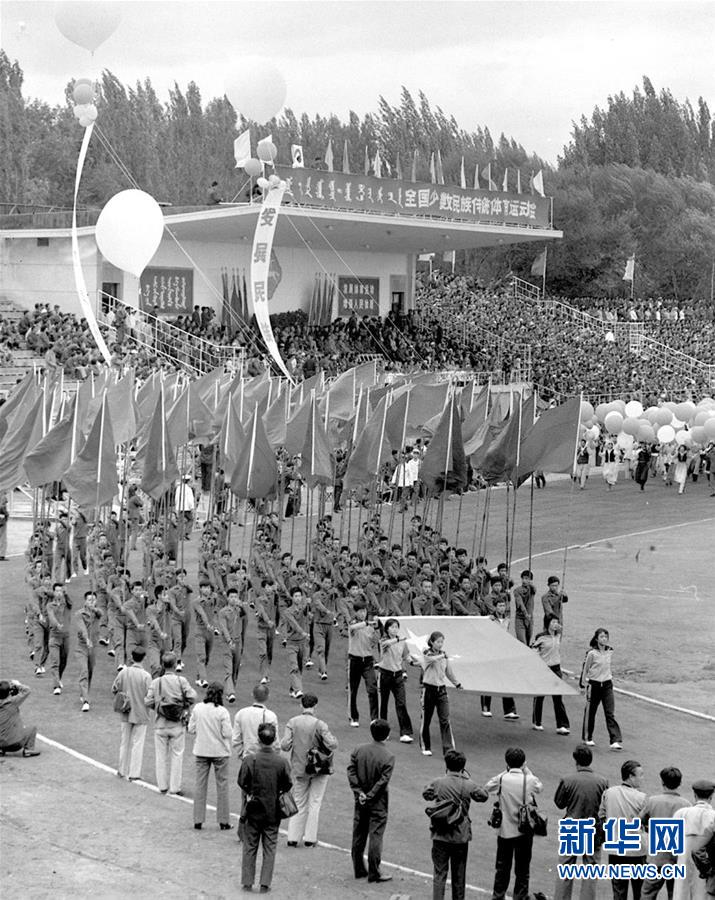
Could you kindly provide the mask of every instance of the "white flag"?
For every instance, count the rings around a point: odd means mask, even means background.
[[[332,141],[329,139],[327,147],[325,154],[325,163],[327,167],[327,171],[332,172],[334,171],[334,163],[332,145]]]
[[[504,192],[508,192],[508,167],[506,167],[504,173],[502,185],[502,191]]]
[[[373,165],[373,172],[376,177],[381,178],[382,176],[382,164],[379,150],[378,148],[375,155]]]
[[[466,189],[466,175],[465,170],[464,155],[461,159],[460,178],[460,186],[462,189]]]
[[[292,163],[292,168],[304,168],[303,150],[302,145],[293,144],[291,145]]]
[[[251,157],[251,149],[250,130],[246,130],[237,137],[234,141],[234,155],[236,162],[236,168],[242,168]]]
[[[536,175],[532,177],[531,182],[531,186],[534,192],[538,193],[541,197],[545,196],[543,180],[543,172],[544,171],[540,170]]]
[[[629,257],[626,263],[623,279],[625,281],[633,282],[634,276],[635,256],[633,255]]]

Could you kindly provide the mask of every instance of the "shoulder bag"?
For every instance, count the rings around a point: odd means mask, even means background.
[[[179,723],[184,721],[187,706],[182,685],[182,699],[178,702],[167,701],[163,696],[163,675],[159,679],[159,696],[156,708],[157,714],[172,723]]]
[[[501,796],[502,780],[503,776],[499,776],[499,785],[497,799],[494,804],[487,823],[492,828],[497,829],[501,828],[503,817],[500,800]]]
[[[313,737],[313,743],[307,752],[306,759],[305,771],[307,775],[329,775],[333,773],[333,762],[334,756],[333,752],[327,750],[318,731],[318,721]]]
[[[526,789],[527,775],[523,772],[523,786],[522,803],[519,808],[518,813],[518,831],[522,834],[529,834],[537,836],[546,836],[547,832],[547,818],[540,813],[537,806],[535,798],[532,793],[528,804],[526,800]]]
[[[436,834],[445,835],[462,823],[466,815],[463,792],[460,784],[460,799],[447,798],[437,802],[432,806],[425,809],[425,813],[430,818],[430,825]]]

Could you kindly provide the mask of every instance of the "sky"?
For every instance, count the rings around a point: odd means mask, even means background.
[[[0,7],[0,46],[22,66],[25,77],[24,94],[53,104],[64,102],[64,89],[70,78],[95,77],[105,67],[127,84],[149,77],[162,100],[175,81],[183,88],[192,80],[198,84],[204,101],[224,93],[234,67],[247,56],[267,57],[284,73],[288,90],[286,104],[297,113],[347,116],[349,109],[361,115],[375,109],[380,94],[391,104],[398,103],[403,84],[416,97],[420,89],[468,132],[485,124],[496,139],[502,132],[553,163],[570,137],[572,123],[620,90],[630,94],[645,73],[657,89],[668,87],[679,100],[704,98],[715,111],[715,2],[603,2],[599,1],[427,2],[420,0],[352,0],[269,2],[168,0],[119,2],[121,21],[115,33],[93,55],[64,39],[54,22],[57,4],[43,0],[2,0]]]

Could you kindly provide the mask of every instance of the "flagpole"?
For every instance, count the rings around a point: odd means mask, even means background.
[[[546,275],[547,261],[548,245],[546,245],[544,251],[544,259],[542,277],[542,300],[546,300]]]
[[[635,253],[633,259],[633,268],[631,280],[631,287],[630,298],[632,302],[634,298],[635,269]]]

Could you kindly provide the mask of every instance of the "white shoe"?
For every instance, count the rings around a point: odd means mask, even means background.
[[[586,746],[595,746],[595,741],[591,740],[586,740],[588,741],[585,741]]]
[[[55,695],[59,695],[62,693],[62,689],[59,687],[55,687],[53,691],[54,696]]]
[[[359,727],[359,723],[360,724],[358,720],[352,720],[351,718],[350,723],[350,727],[354,727],[355,728]]]
[[[615,741],[610,744],[610,750],[615,751],[619,751],[623,750],[621,742]]]
[[[329,678],[328,677],[327,673],[321,673],[320,675],[320,679],[321,681],[325,681]]]
[[[532,724],[532,729],[536,731],[543,731],[544,729],[542,725],[540,725]]]
[[[86,712],[90,711],[90,706],[89,702],[85,701],[82,706],[81,709],[82,712]]]
[[[38,666],[35,669],[35,673],[34,673],[36,677],[40,677],[43,673],[42,667]]]
[[[234,703],[236,699],[235,694],[229,694],[228,701],[230,704]]]
[[[492,717],[492,712],[488,710],[482,710],[480,714],[484,717]]]
[[[314,665],[313,661],[309,659],[305,664],[305,667],[308,668],[312,668]]]
[[[184,667],[184,663],[182,662],[178,662],[176,666],[176,671],[183,671]]]
[[[269,679],[268,678],[264,676],[260,681],[260,684],[267,684],[269,683]]]
[[[519,719],[519,714],[515,712],[509,712],[504,715],[504,719],[509,720],[514,720]]]
[[[569,735],[570,733],[570,729],[566,727],[561,727],[557,729],[557,734],[562,735]]]
[[[425,756],[431,757],[433,754],[431,750],[423,749],[422,751],[422,755]]]
[[[399,739],[399,741],[406,744],[408,743],[412,743],[414,740],[412,736],[408,735],[402,735]]]

